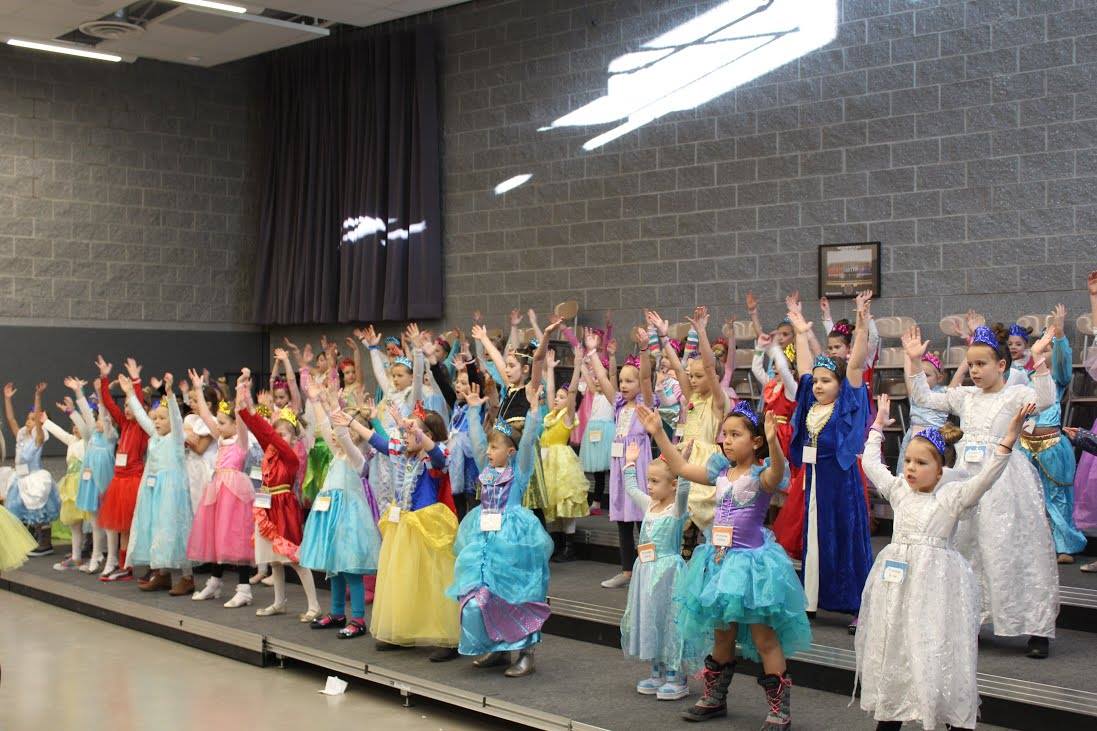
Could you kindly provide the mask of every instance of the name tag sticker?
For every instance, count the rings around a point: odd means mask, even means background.
[[[115,467],[126,467],[128,463],[128,455],[125,453],[117,453],[115,460]]]
[[[16,464],[16,474],[21,477],[29,475],[29,467],[25,464]]]
[[[986,446],[980,445],[968,445],[964,451],[964,462],[977,463],[982,462],[985,458],[987,450]]]
[[[87,481],[92,480],[92,473],[90,469],[85,469],[82,473],[82,480]]]
[[[249,478],[253,480],[262,480],[262,472],[261,467],[257,466],[253,466],[249,472]]]
[[[602,439],[602,430],[595,430],[591,429],[589,433],[589,438],[591,443],[599,443]]]
[[[733,526],[714,526],[712,530],[712,542],[714,546],[725,548],[731,547],[733,542]]]
[[[886,560],[884,569],[882,574],[882,578],[885,583],[902,584],[909,565],[905,562],[893,560]]]
[[[483,532],[495,532],[501,530],[502,518],[502,513],[488,512],[481,512],[480,519],[480,527]]]
[[[802,464],[816,464],[817,456],[817,448],[814,446],[804,446],[802,449]]]
[[[399,523],[401,510],[400,507],[394,505],[390,507],[387,518],[389,522],[394,523]]]
[[[639,558],[642,563],[649,563],[654,561],[656,557],[656,548],[654,543],[645,543],[639,545],[637,548]]]
[[[616,458],[624,458],[624,444],[621,442],[613,442],[611,449],[611,457]]]
[[[314,502],[312,508],[313,511],[320,512],[326,512],[330,509],[331,501],[331,497],[326,495],[324,496],[318,496]]]
[[[255,494],[254,507],[262,509],[271,509],[272,497],[269,493],[259,492]]]

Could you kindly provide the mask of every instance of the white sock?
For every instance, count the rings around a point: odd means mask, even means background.
[[[93,544],[92,553],[92,558],[97,561],[102,554],[106,537],[104,530],[98,527],[97,518],[93,516],[91,520]]]
[[[281,606],[285,604],[286,599],[284,566],[280,563],[272,563],[270,566],[272,575],[274,579],[274,605]]]
[[[119,560],[119,551],[120,535],[118,532],[106,530],[107,544],[107,565],[117,567]]]
[[[298,575],[307,598],[309,611],[320,611],[320,607],[312,574],[310,570],[295,563],[291,565]]]
[[[271,574],[271,565],[267,563],[262,563],[258,565],[256,573],[261,576],[265,576]]]
[[[572,518],[566,519],[561,519],[563,526],[563,530],[566,534],[571,535],[576,533],[576,519]]]
[[[83,539],[82,522],[77,522],[69,525],[72,538],[72,559],[77,566],[81,563],[82,555],[82,545]]]

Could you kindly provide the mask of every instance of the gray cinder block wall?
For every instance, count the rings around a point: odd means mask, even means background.
[[[837,40],[693,111],[668,116],[588,154],[579,145],[608,127],[538,132],[538,128],[604,93],[609,61],[719,3],[625,0],[615,2],[476,0],[435,16],[445,29],[444,73],[447,320],[463,324],[477,308],[499,321],[513,304],[543,308],[572,297],[588,310],[630,310],[618,318],[630,323],[641,306],[658,306],[674,319],[698,302],[714,306],[718,316],[739,313],[747,289],[759,294],[765,320],[775,323],[784,292],[798,288],[808,300],[815,298],[818,244],[882,240],[884,281],[876,315],[907,314],[926,324],[973,306],[1000,320],[1066,303],[1072,318],[1088,307],[1084,277],[1097,263],[1097,4],[1087,0],[840,0]],[[503,196],[492,195],[493,185],[519,173],[534,173],[531,182]]]
[[[255,75],[249,63],[209,70],[142,60],[134,64],[107,64],[0,46],[0,316],[7,324],[65,324],[80,320],[114,327],[157,323],[221,328],[250,321],[251,272],[248,267],[255,240],[257,167],[254,104]]]

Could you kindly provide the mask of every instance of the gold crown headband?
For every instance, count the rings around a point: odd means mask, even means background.
[[[257,414],[264,418],[270,418],[272,415],[272,411],[270,407],[264,404],[260,404],[256,409]]]
[[[299,426],[299,423],[297,415],[293,410],[287,407],[283,407],[278,414],[278,420],[284,420],[290,423],[296,428]]]
[[[232,409],[230,405],[227,401],[221,400],[218,404],[218,411],[226,415],[232,415]]]

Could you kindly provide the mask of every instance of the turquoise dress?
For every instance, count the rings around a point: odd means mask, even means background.
[[[686,565],[680,554],[683,529],[689,518],[688,509],[689,481],[679,478],[675,502],[669,509],[659,512],[651,512],[651,498],[638,487],[636,466],[631,466],[624,469],[624,486],[630,499],[644,515],[640,533],[640,546],[654,544],[654,559],[646,562],[641,555],[635,561],[628,593],[627,605],[620,624],[622,649],[625,655],[666,665],[668,669],[677,670],[682,658],[682,643],[676,622],[672,598],[675,581]]]
[[[144,472],[142,476],[130,531],[126,562],[127,566],[147,566],[152,569],[181,569],[189,565],[186,551],[193,519],[193,511],[185,462],[183,422],[175,397],[169,394],[167,400],[171,431],[163,436],[156,433],[152,420],[134,395],[127,396],[127,401],[136,421],[149,436]]]
[[[108,426],[106,431],[101,431],[95,427],[95,419],[85,399],[81,398],[79,404],[80,410],[91,433],[86,439],[86,448],[76,500],[77,509],[94,514],[98,512],[101,497],[113,478],[117,433],[112,426]]]
[[[469,433],[477,463],[481,468],[481,504],[470,511],[460,523],[453,550],[456,555],[454,581],[445,593],[460,602],[461,629],[458,651],[466,656],[498,651],[522,650],[540,642],[542,625],[550,614],[546,601],[549,579],[549,561],[554,545],[535,515],[521,504],[533,470],[534,451],[540,435],[542,422],[538,412],[528,414],[517,455],[506,468],[498,469],[486,465],[487,438],[482,425],[482,405],[468,410]],[[482,530],[482,516],[501,513],[499,530]]]
[[[334,432],[345,454],[333,459],[327,469],[323,486],[314,501],[306,522],[300,552],[300,565],[331,575],[341,573],[367,575],[376,573],[381,544],[381,538],[365,493],[360,471],[364,465],[364,460],[345,427],[340,427]],[[328,506],[326,510],[319,509],[326,501]]]

